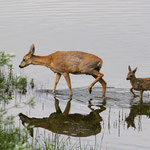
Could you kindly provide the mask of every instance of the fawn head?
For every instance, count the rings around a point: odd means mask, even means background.
[[[125,79],[130,80],[134,78],[135,78],[135,73],[137,70],[137,68],[136,68],[133,70],[132,71],[130,66],[128,67],[129,71],[127,75],[127,78]]]
[[[32,57],[35,51],[35,47],[33,43],[30,47],[30,49],[28,53],[23,57],[23,60],[22,60],[20,65],[18,66],[21,68],[23,68],[31,64],[32,62]]]

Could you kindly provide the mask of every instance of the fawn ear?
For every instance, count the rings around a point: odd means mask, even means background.
[[[137,66],[133,71],[134,74],[137,70]]]
[[[30,47],[30,49],[28,55],[32,56],[33,55],[35,51],[35,47],[33,43]]]
[[[128,67],[129,71],[132,71],[130,65]]]

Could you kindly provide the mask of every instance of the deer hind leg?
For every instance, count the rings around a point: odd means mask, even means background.
[[[103,92],[102,96],[104,97],[105,96],[107,84],[104,80],[105,79],[100,78],[99,81],[99,82],[102,86],[103,90]],[[96,79],[98,77],[94,75],[92,76]]]
[[[102,96],[104,97],[106,92],[106,88],[107,84],[104,80],[105,79],[100,78],[99,82],[101,83],[103,90],[103,92]]]
[[[61,75],[60,73],[57,73],[56,76],[54,87],[52,93],[55,93],[55,90],[58,83],[60,79]]]
[[[88,89],[90,94],[92,91],[92,87],[99,81],[100,81],[100,80],[104,75],[101,73],[97,71],[93,72],[91,75],[96,79],[89,85]],[[101,82],[105,83],[102,81],[102,80],[101,81]]]
[[[69,73],[63,73],[63,77],[64,76],[66,81],[69,88],[70,94],[71,97],[73,94],[71,87],[71,85]]]

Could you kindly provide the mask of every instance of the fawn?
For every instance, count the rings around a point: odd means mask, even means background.
[[[132,71],[130,66],[128,67],[129,71],[129,72],[127,76],[127,80],[130,80],[130,82],[132,86],[132,88],[130,90],[134,97],[138,97],[137,96],[133,91],[134,90],[140,91],[140,98],[142,101],[143,97],[143,92],[146,91],[150,90],[150,78],[136,78],[135,73],[137,70],[137,68],[136,68],[133,70]]]
[[[98,81],[102,86],[103,88],[103,96],[105,96],[106,88],[106,83],[103,79],[104,74],[103,74],[99,72],[101,68],[103,63],[102,59],[92,54],[87,53],[79,51],[58,51],[49,55],[45,56],[38,56],[34,55],[35,49],[35,48],[34,44],[32,44],[29,51],[24,57],[20,65],[18,66],[21,68],[23,68],[31,64],[36,65],[42,65],[47,67],[51,69],[56,74],[55,85],[54,83],[53,93],[55,93],[55,90],[61,76],[62,74],[65,78],[70,91],[70,95],[72,96],[73,94],[72,92],[70,78],[69,73],[76,74],[82,74],[91,75],[96,79],[89,85],[88,89],[91,94],[92,88]]]

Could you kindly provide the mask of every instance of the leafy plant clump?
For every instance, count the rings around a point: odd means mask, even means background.
[[[18,150],[16,149],[21,150],[21,149],[23,150],[26,146],[27,148],[27,140],[25,136],[21,135],[19,129],[16,129],[16,128],[12,130],[13,129],[9,130],[2,130],[0,127],[0,136],[1,134],[0,139],[0,149],[3,150],[9,150],[14,149]]]
[[[27,78],[19,76],[15,76],[13,73],[13,66],[14,65],[10,64],[11,60],[14,56],[14,55],[7,54],[4,52],[0,52],[0,100],[2,100],[2,99],[6,101],[6,100],[11,99],[12,99],[12,95],[15,90],[16,90],[21,93],[24,94],[27,92]],[[5,71],[6,67],[9,70]]]
[[[0,50],[0,67],[2,67],[6,65],[10,65],[9,64],[11,60],[15,55],[7,54],[5,52],[1,52]]]

